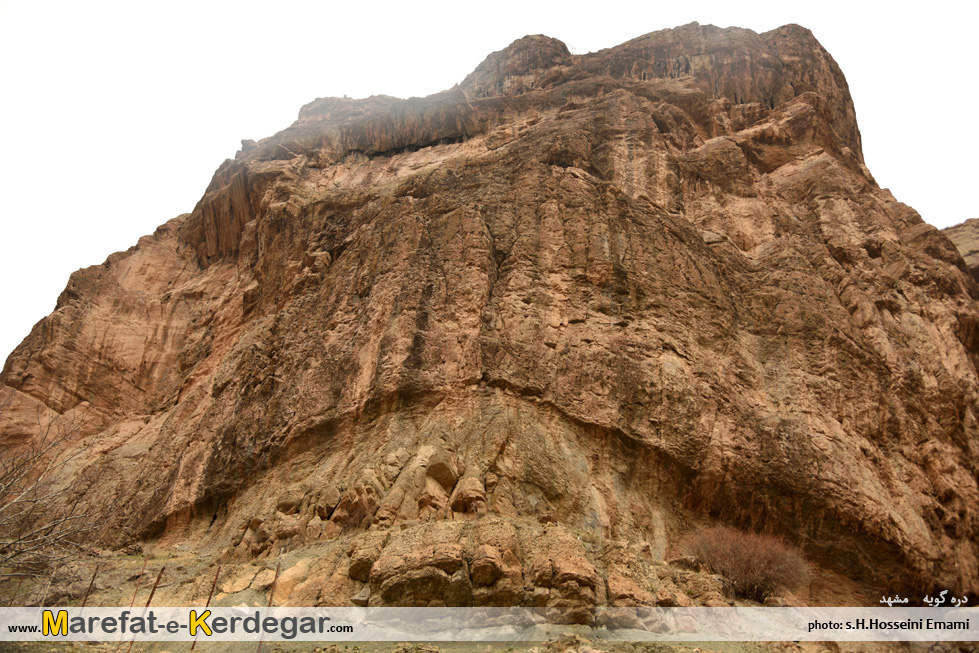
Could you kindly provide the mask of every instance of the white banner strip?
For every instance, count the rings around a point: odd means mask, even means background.
[[[595,639],[627,641],[979,641],[979,608],[593,608],[262,608],[244,607],[183,607],[140,609],[120,608],[0,608],[0,641],[266,641],[543,641],[571,631]]]

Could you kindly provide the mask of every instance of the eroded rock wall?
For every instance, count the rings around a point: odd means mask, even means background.
[[[691,25],[650,34],[598,54],[572,55],[555,39],[529,36],[492,55],[456,88],[424,99],[322,99],[305,106],[293,127],[244,149],[220,167],[198,206],[126,252],[73,275],[57,307],[9,357],[3,372],[1,432],[27,438],[35,415],[84,423],[83,463],[103,472],[95,500],[119,506],[106,538],[117,544],[148,538],[165,545],[186,542],[239,562],[332,541],[354,542],[328,555],[334,595],[374,604],[646,601],[648,590],[585,552],[554,543],[560,561],[480,530],[549,523],[556,538],[593,537],[629,543],[660,561],[697,520],[712,519],[786,535],[820,564],[867,586],[979,592],[979,444],[976,417],[979,352],[979,293],[952,242],[877,185],[864,165],[850,94],[839,68],[806,29],[791,25],[764,34]],[[399,550],[399,533],[407,528],[421,550]]]

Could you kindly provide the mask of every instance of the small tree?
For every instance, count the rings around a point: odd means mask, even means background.
[[[9,437],[0,438],[0,580],[21,579],[37,579],[51,576],[58,565],[86,553],[83,537],[100,526],[101,509],[81,501],[96,479],[92,474],[74,469],[78,457],[85,449],[75,446],[79,437],[78,421],[69,416],[61,416],[44,424],[38,411],[37,432],[28,442],[18,442]]]
[[[689,549],[711,572],[727,577],[736,594],[759,602],[781,589],[792,589],[804,583],[809,578],[808,565],[799,551],[776,536],[745,532],[726,526],[713,526],[698,530],[690,540]]]

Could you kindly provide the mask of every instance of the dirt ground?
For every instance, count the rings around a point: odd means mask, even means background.
[[[292,644],[257,644],[249,642],[224,642],[198,643],[194,650],[203,653],[236,653],[241,650],[265,653],[668,653],[836,653],[979,653],[979,643],[946,644],[863,642],[722,642],[673,644],[669,643],[611,642],[590,639],[577,635],[568,635],[544,642],[505,642],[485,643],[463,642],[441,642],[437,644],[382,642],[328,643],[299,642]],[[21,642],[17,643],[0,643],[0,651],[15,653],[60,653],[68,651],[99,653],[127,653],[129,643],[82,642],[62,643]],[[191,650],[191,642],[154,642],[133,645],[130,653],[182,653]]]

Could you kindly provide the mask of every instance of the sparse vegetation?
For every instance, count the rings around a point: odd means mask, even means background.
[[[84,556],[88,535],[102,526],[102,509],[81,504],[81,497],[98,480],[90,470],[77,470],[76,459],[82,450],[71,447],[78,436],[78,422],[71,416],[62,416],[56,421],[43,421],[38,413],[36,434],[25,442],[13,442],[8,438],[0,438],[0,564],[0,585],[9,601],[26,600],[18,591],[24,579],[37,580],[51,577],[58,569],[63,576],[66,562]]]
[[[801,585],[809,578],[808,565],[799,551],[776,536],[746,532],[726,526],[712,526],[698,530],[689,541],[689,550],[712,572],[728,578],[735,593],[746,598],[761,601],[781,589],[792,589]]]

